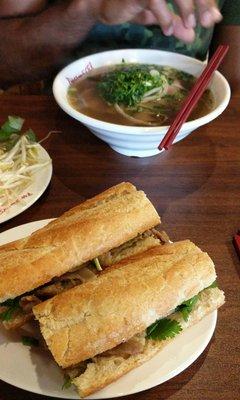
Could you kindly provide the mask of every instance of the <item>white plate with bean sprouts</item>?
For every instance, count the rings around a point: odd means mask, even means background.
[[[4,147],[0,145],[0,224],[12,218],[21,213],[31,206],[35,202],[36,202],[46,189],[51,179],[52,173],[52,162],[50,157],[46,150],[36,141],[33,131],[29,130],[19,136],[19,133],[10,135],[14,142],[9,143],[9,137],[7,142],[8,146]],[[13,123],[16,121],[13,118]]]

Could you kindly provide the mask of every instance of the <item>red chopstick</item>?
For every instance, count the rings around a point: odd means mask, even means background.
[[[237,254],[239,257],[240,259],[240,229],[235,236],[233,238],[233,244],[237,253]]]
[[[165,149],[169,149],[182,126],[199,100],[203,93],[207,87],[214,73],[217,69],[223,60],[229,48],[229,45],[220,45],[217,49],[207,65],[191,90],[181,109],[161,142],[159,146],[159,150]]]

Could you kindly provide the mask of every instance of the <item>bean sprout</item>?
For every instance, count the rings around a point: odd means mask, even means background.
[[[52,160],[45,161],[39,156],[40,144],[31,142],[26,135],[22,135],[11,150],[2,152],[0,156],[0,214],[1,212],[1,208],[4,209],[15,203],[19,198],[20,200],[22,194],[33,181],[33,175],[38,171],[49,164]]]

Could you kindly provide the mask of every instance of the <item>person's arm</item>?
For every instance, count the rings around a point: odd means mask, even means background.
[[[5,88],[13,84],[49,76],[52,71],[66,61],[71,52],[86,36],[89,31],[96,22],[101,22],[114,25],[120,23],[133,21],[138,18],[142,19],[144,14],[146,20],[150,16],[162,29],[165,34],[176,36],[187,42],[194,40],[193,20],[190,26],[186,22],[193,9],[193,0],[175,0],[178,5],[181,16],[177,16],[169,10],[165,0],[70,0],[60,1],[57,5],[50,7],[38,14],[16,18],[1,18],[1,5],[6,1],[0,0],[0,88]],[[201,4],[198,9],[200,16],[208,15],[208,21],[201,21],[204,26],[210,26],[221,19],[221,15],[216,6],[215,0],[196,0],[196,4]],[[11,15],[15,15],[14,6],[20,0],[9,0],[7,12],[9,14],[9,7],[13,10]],[[18,4],[18,11],[23,16],[26,10],[20,12]],[[30,3],[37,3],[37,0],[29,0]],[[187,12],[186,2],[189,6]],[[142,23],[147,23],[145,19]]]
[[[80,1],[69,3],[61,3],[55,6],[48,8],[38,15],[21,18],[12,18],[0,19],[0,88],[5,88],[13,84],[49,76],[50,72],[57,66],[61,65],[66,59],[74,47],[83,40],[88,32],[96,21],[95,15],[90,13],[86,1]]]
[[[10,0],[0,0],[0,18],[5,17],[14,17],[27,15],[36,13],[41,11],[45,8],[47,4],[47,0],[26,0],[22,1]]]

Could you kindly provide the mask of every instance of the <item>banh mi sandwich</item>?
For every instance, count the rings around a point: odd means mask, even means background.
[[[0,247],[0,320],[7,329],[14,329],[22,325],[32,318],[32,307],[53,296],[85,281],[95,278],[98,271],[127,256],[152,247],[161,242],[161,235],[155,230],[151,229],[161,221],[159,215],[142,190],[138,191],[131,183],[121,183],[86,201],[71,209],[55,220],[26,238],[9,243]]]
[[[60,294],[34,307],[33,312],[40,325],[40,329],[48,347],[58,365],[62,367],[72,383],[76,386],[81,397],[85,397],[109,384],[152,357],[180,332],[199,321],[224,303],[224,294],[215,284],[216,274],[213,262],[209,256],[188,240],[156,246],[144,252],[128,258],[107,269],[94,280],[85,283]]]

